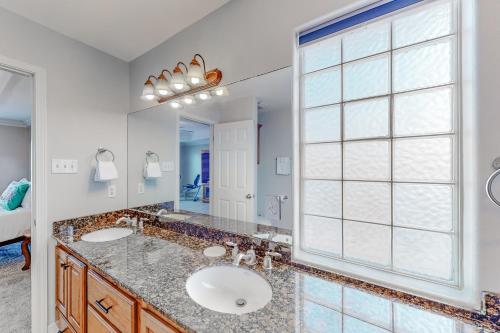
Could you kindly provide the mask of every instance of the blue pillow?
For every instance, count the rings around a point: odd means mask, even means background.
[[[19,182],[15,181],[12,181],[2,194],[0,197],[0,206],[6,210],[13,210],[19,207],[23,200],[26,193],[30,186],[30,184],[27,180],[23,179]]]

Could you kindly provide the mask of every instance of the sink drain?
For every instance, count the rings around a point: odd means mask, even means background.
[[[244,299],[240,298],[235,301],[236,306],[240,307],[244,307],[247,303],[248,302]]]

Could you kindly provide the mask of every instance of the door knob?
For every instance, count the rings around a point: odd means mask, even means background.
[[[247,194],[246,197],[247,199],[251,199],[255,197],[255,195],[253,194]]]

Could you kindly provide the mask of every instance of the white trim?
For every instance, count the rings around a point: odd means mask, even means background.
[[[315,266],[359,279],[372,282],[394,289],[405,290],[428,298],[469,308],[477,308],[478,304],[473,285],[473,277],[462,275],[459,287],[447,286],[381,271],[342,261],[329,260],[300,251],[300,211],[300,196],[294,196],[294,220],[293,233],[294,243],[292,260],[303,264]],[[300,49],[298,43],[298,33],[327,20],[324,17],[294,30],[293,39],[293,85],[293,89],[294,151],[294,171],[293,184],[295,193],[300,193],[300,84]],[[341,15],[355,8],[366,6],[369,1],[359,1],[359,2],[327,16],[332,17]],[[459,40],[461,36],[461,25],[456,22],[457,26],[457,34]],[[465,1],[456,0],[457,7],[461,8]],[[461,75],[459,58],[456,63],[458,68],[457,75]],[[461,245],[461,251],[470,251],[470,243],[466,249]],[[461,88],[460,76],[455,84]],[[469,261],[467,253],[460,259]],[[458,48],[456,52],[460,55]],[[461,237],[466,234],[462,232]]]
[[[211,176],[209,182],[209,188],[212,189],[213,183],[213,169],[214,165],[213,160],[213,153],[214,146],[213,137],[214,125],[216,122],[208,118],[203,117],[196,115],[190,113],[185,111],[179,110],[177,113],[176,124],[177,122],[176,139],[176,157],[177,161],[176,170],[176,191],[174,203],[175,207],[180,208],[180,118],[186,119],[207,125],[210,127],[209,140],[209,168]],[[209,200],[209,215],[212,215],[213,209],[212,205],[214,200]],[[210,191],[210,196],[212,196],[214,192]]]
[[[29,127],[29,126],[26,121],[15,120],[5,119],[0,119],[0,126],[4,126],[17,127],[24,128]]]
[[[47,74],[45,69],[9,58],[0,55],[0,65],[33,75],[34,81],[34,109],[32,115],[32,140],[33,144],[32,157],[33,210],[31,227],[32,243],[31,247],[32,251],[31,277],[32,333],[47,333],[48,324],[47,320],[48,290],[48,250],[49,224],[47,218],[47,152]]]

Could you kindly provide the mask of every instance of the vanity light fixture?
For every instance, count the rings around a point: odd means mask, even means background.
[[[188,85],[186,81],[184,76],[184,72],[181,70],[180,65],[182,65],[188,73],[188,69],[186,65],[182,62],[178,62],[176,66],[173,71],[173,76],[171,81],[170,86],[174,91],[180,92],[186,90],[187,87],[188,89]]]
[[[155,92],[160,96],[168,96],[173,94],[172,90],[169,87],[169,83],[166,77],[165,78],[165,73],[169,74],[172,79],[173,77],[172,73],[168,70],[164,69],[160,74],[157,79],[157,81],[155,87]]]
[[[155,76],[151,75],[150,75],[144,85],[144,86],[141,98],[149,101],[153,100],[156,98],[155,91],[155,87],[152,81],[153,78],[156,82],[157,78]]]
[[[141,98],[148,101],[156,100],[159,104],[168,102],[171,107],[176,109],[180,108],[184,105],[192,105],[199,101],[206,101],[211,99],[212,97],[227,96],[228,94],[227,88],[218,86],[222,79],[222,72],[218,69],[214,69],[207,71],[205,59],[198,53],[193,56],[188,68],[183,62],[178,62],[172,72],[166,69],[162,70],[158,77],[150,75],[144,85]]]
[[[204,58],[199,54],[195,54],[191,62],[190,63],[188,72],[187,76],[189,84],[196,86],[205,85],[206,83],[205,77],[206,75],[206,70]],[[200,64],[197,59],[197,57],[202,60],[203,65],[203,69],[202,69]]]

